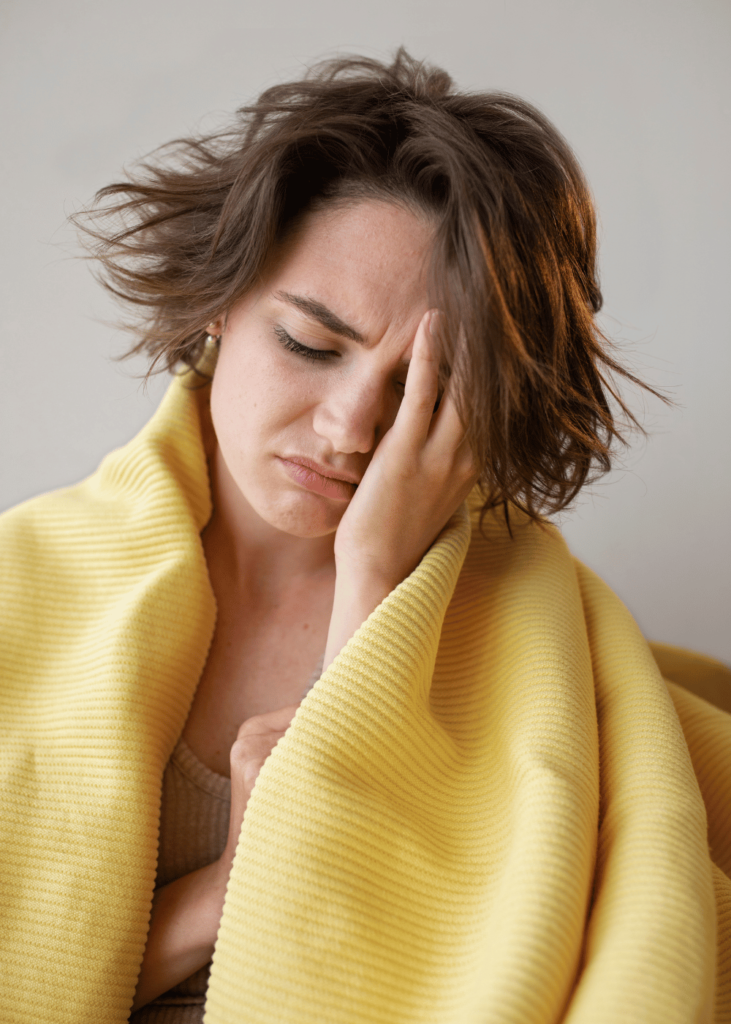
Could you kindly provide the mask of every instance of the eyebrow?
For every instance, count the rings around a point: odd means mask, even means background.
[[[303,296],[296,295],[279,290],[277,297],[294,306],[319,323],[332,333],[352,340],[362,345],[366,345],[366,340],[360,332],[346,323],[324,305],[316,300]]]

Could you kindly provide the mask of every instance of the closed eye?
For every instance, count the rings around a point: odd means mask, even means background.
[[[311,348],[302,344],[290,336],[286,330],[278,324],[274,328],[274,332],[284,348],[304,358],[315,361],[328,360],[341,354],[331,350],[323,350]]]

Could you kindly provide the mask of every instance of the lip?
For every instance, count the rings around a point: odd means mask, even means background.
[[[282,457],[277,457],[288,476],[305,489],[342,501],[349,501],[352,497],[359,481],[354,475],[343,472],[342,475],[336,475],[330,467],[324,466],[308,458],[300,456]]]

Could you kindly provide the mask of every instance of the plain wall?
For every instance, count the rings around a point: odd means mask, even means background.
[[[693,647],[731,662],[729,509],[731,333],[727,309],[731,275],[730,141],[731,9],[725,0],[388,0],[355,5],[331,0],[271,0],[257,5],[226,0],[94,0],[6,0],[0,8],[0,88],[2,92],[2,373],[0,377],[0,509],[88,475],[106,452],[128,440],[150,416],[167,382],[159,377],[145,391],[137,377],[143,366],[114,362],[127,340],[112,324],[118,313],[81,260],[65,215],[87,202],[96,189],[119,177],[123,166],[170,138],[221,123],[226,114],[270,84],[296,75],[319,56],[351,51],[384,58],[403,42],[414,55],[443,65],[464,89],[506,89],[527,98],[549,115],[573,145],[593,186],[601,222],[601,263],[606,325],[629,366],[674,395],[673,410],[638,395],[628,396],[652,435],[622,455],[616,470],[563,517],[563,530],[575,553],[603,576],[628,604],[649,637]]]

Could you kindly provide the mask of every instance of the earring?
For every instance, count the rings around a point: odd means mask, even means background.
[[[218,325],[214,322],[207,324],[206,330],[208,332],[206,340],[206,345],[218,345],[222,334],[217,333]]]

